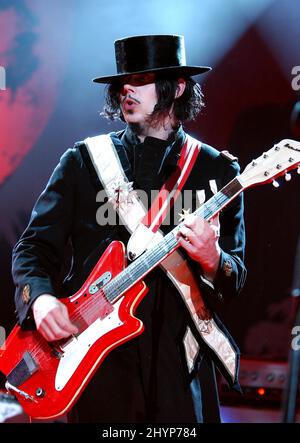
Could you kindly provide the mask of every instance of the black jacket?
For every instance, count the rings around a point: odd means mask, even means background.
[[[77,143],[74,147],[65,152],[34,208],[28,226],[13,250],[13,276],[16,287],[15,300],[19,324],[24,328],[34,328],[31,311],[31,305],[38,296],[46,293],[61,297],[73,294],[78,290],[109,243],[117,239],[126,242],[129,235],[123,226],[99,225],[96,220],[96,214],[101,203],[97,202],[97,194],[102,187],[89,158],[84,143]],[[176,165],[185,134],[181,127],[172,139],[165,142],[149,137],[141,144],[128,128],[128,130],[110,134],[116,147],[123,167],[130,181],[134,181],[137,188],[143,189],[148,193],[153,189],[159,189],[167,176],[171,173]],[[243,196],[240,195],[220,213],[221,230],[220,235],[221,258],[213,289],[208,286],[200,279],[201,271],[200,266],[191,260],[192,265],[199,276],[199,282],[207,296],[222,300],[236,296],[242,287],[245,279],[246,271],[243,263],[245,238],[243,215]],[[170,350],[172,339],[179,349],[186,326],[190,321],[184,305],[160,269],[155,269],[146,280],[152,293],[164,293],[164,307],[158,306],[155,298],[147,295],[138,310],[141,318],[146,326],[146,332],[142,334],[139,343],[147,350],[144,365],[148,380],[151,378],[147,361],[153,353],[153,337],[159,328],[164,338],[162,348]],[[196,190],[205,190],[206,200],[213,195],[208,181],[215,180],[219,190],[239,173],[239,164],[204,143],[195,165],[183,189],[193,190],[192,206],[194,211],[197,197]],[[167,232],[174,226],[162,226],[163,231]]]
[[[32,302],[40,295],[46,293],[60,297],[70,295],[79,288],[104,249],[111,241],[118,238],[126,240],[128,234],[116,226],[98,226],[96,219],[96,213],[100,206],[95,197],[102,187],[90,162],[83,144],[79,143],[65,152],[34,208],[28,226],[13,250],[13,276],[16,287],[15,301],[19,323],[25,327]],[[220,213],[221,232],[220,243],[222,251],[219,269],[214,283],[216,295],[221,298],[234,297],[240,290],[245,280],[245,268],[243,264],[245,239],[243,215],[243,198],[242,194]],[[205,190],[206,200],[213,195],[208,184],[209,180],[216,180],[219,190],[239,172],[238,162],[230,160],[208,145],[203,145],[193,170],[183,189]],[[144,189],[161,186],[165,176],[157,173],[157,166],[161,160],[155,161],[153,150],[153,140],[143,159],[142,166],[136,174],[136,182]],[[129,178],[133,178],[133,172],[129,169],[133,154],[130,149],[129,138],[134,136],[128,131],[111,135],[120,155],[121,161]],[[164,160],[164,166],[159,165],[159,169],[170,173],[177,162],[182,139],[184,135],[181,129],[169,154]],[[62,275],[62,270],[66,271],[65,264],[65,249],[68,241],[72,249],[73,259],[67,275]],[[224,269],[225,260],[232,263],[232,272],[228,278]],[[29,297],[22,297],[23,288],[29,284]],[[196,193],[192,196],[195,205]]]

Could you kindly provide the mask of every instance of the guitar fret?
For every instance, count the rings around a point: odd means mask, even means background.
[[[219,193],[221,193],[225,195],[230,198],[232,197],[237,193],[242,190],[242,186],[239,181],[238,178],[235,178],[235,179],[228,183]]]
[[[153,248],[146,252],[134,262],[127,267],[124,271],[107,284],[104,291],[107,298],[110,302],[114,301],[121,293],[131,286],[132,283],[137,280],[159,261],[176,245],[176,241],[174,241],[169,245],[165,238],[158,244],[153,247]]]

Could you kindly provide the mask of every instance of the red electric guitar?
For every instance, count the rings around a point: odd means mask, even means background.
[[[127,266],[124,244],[117,241],[111,243],[80,290],[70,297],[59,300],[67,306],[71,320],[79,327],[79,333],[66,340],[49,343],[36,331],[23,331],[17,325],[7,339],[0,358],[0,369],[7,378],[6,388],[14,394],[27,414],[32,417],[42,419],[54,418],[64,414],[70,410],[107,354],[117,346],[142,333],[144,324],[134,316],[135,309],[147,292],[147,287],[141,279],[177,248],[176,235],[181,225],[176,227],[157,244],[144,252],[141,256]],[[290,178],[288,171],[297,167],[300,174],[300,142],[285,139],[276,145],[247,166],[242,174],[235,178],[197,210],[195,214],[209,220],[245,189],[255,185],[274,181],[276,177],[286,174],[286,180]]]

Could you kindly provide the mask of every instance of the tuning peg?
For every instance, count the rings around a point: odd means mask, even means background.
[[[273,180],[272,183],[275,188],[278,188],[280,186],[278,182],[275,180]]]
[[[291,179],[291,174],[287,172],[285,172],[285,179],[286,181],[290,181]]]

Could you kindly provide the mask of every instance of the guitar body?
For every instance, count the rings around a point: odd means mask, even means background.
[[[142,322],[134,316],[135,309],[147,292],[147,288],[143,281],[137,282],[114,302],[110,303],[102,290],[106,284],[123,270],[126,265],[124,246],[121,242],[113,241],[104,253],[80,290],[73,296],[59,300],[68,307],[71,321],[77,325],[79,332],[75,337],[57,342],[49,343],[36,331],[23,331],[18,325],[14,328],[5,343],[5,350],[0,360],[0,369],[6,376],[8,382],[22,392],[14,392],[21,405],[27,414],[33,418],[46,419],[54,418],[64,414],[69,411],[84,389],[99,366],[110,351],[121,344],[142,333],[144,328]],[[98,282],[100,289],[95,289],[94,282]]]

